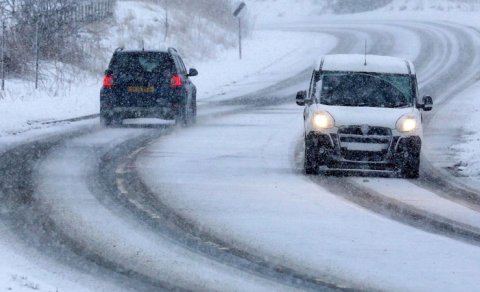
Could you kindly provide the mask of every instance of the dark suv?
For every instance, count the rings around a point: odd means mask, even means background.
[[[116,123],[121,123],[122,119],[145,117],[151,117],[165,119],[174,119],[183,125],[188,125],[194,123],[196,118],[196,88],[189,77],[198,75],[197,69],[191,69],[187,72],[186,68],[178,52],[172,48],[164,51],[126,50],[119,48],[114,52],[104,78],[103,85],[100,94],[100,117],[102,124],[107,126]]]

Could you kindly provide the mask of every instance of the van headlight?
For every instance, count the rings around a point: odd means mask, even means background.
[[[418,121],[418,117],[408,114],[399,118],[396,124],[396,127],[398,131],[403,132],[412,132],[416,130],[418,126],[419,122]]]
[[[335,123],[334,119],[329,113],[325,111],[320,111],[322,112],[318,112],[314,113],[312,120],[313,127],[316,129],[328,129],[333,128]]]

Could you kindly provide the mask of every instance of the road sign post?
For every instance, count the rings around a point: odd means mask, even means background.
[[[165,29],[164,42],[166,42],[168,37],[169,24],[168,19],[168,18],[169,1],[165,0]]]
[[[238,36],[239,42],[239,58],[241,61],[242,57],[242,26],[241,17],[240,13],[243,11],[246,6],[247,5],[243,2],[242,1],[234,11],[233,14],[234,17],[238,18],[238,32],[239,38]]]
[[[1,50],[1,79],[2,77],[1,84],[1,89],[2,91],[5,90],[5,59],[6,39],[5,35],[6,31],[6,25],[4,19],[2,22],[2,31]]]

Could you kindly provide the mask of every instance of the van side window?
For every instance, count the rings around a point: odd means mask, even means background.
[[[322,89],[323,85],[323,78],[319,78],[319,79],[315,81],[315,92],[314,97],[317,102],[320,102],[321,98]]]

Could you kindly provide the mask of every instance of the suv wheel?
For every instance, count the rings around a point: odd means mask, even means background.
[[[104,126],[108,127],[112,125],[113,119],[111,116],[101,114],[100,117],[100,123],[103,127]]]
[[[318,173],[318,159],[317,157],[318,153],[316,148],[317,148],[312,140],[306,138],[305,143],[305,152],[304,165],[305,173],[309,175],[319,174]]]
[[[197,110],[196,97],[195,95],[192,101],[192,112],[191,123],[194,124],[196,123],[197,115]]]
[[[194,124],[196,119],[195,118],[195,111],[194,106],[192,103],[191,105],[186,107],[186,111],[185,124],[188,126]]]
[[[193,111],[192,106],[189,106],[188,104],[185,104],[181,105],[177,113],[176,118],[176,123],[181,125],[182,126],[186,127],[190,125],[192,123]]]

